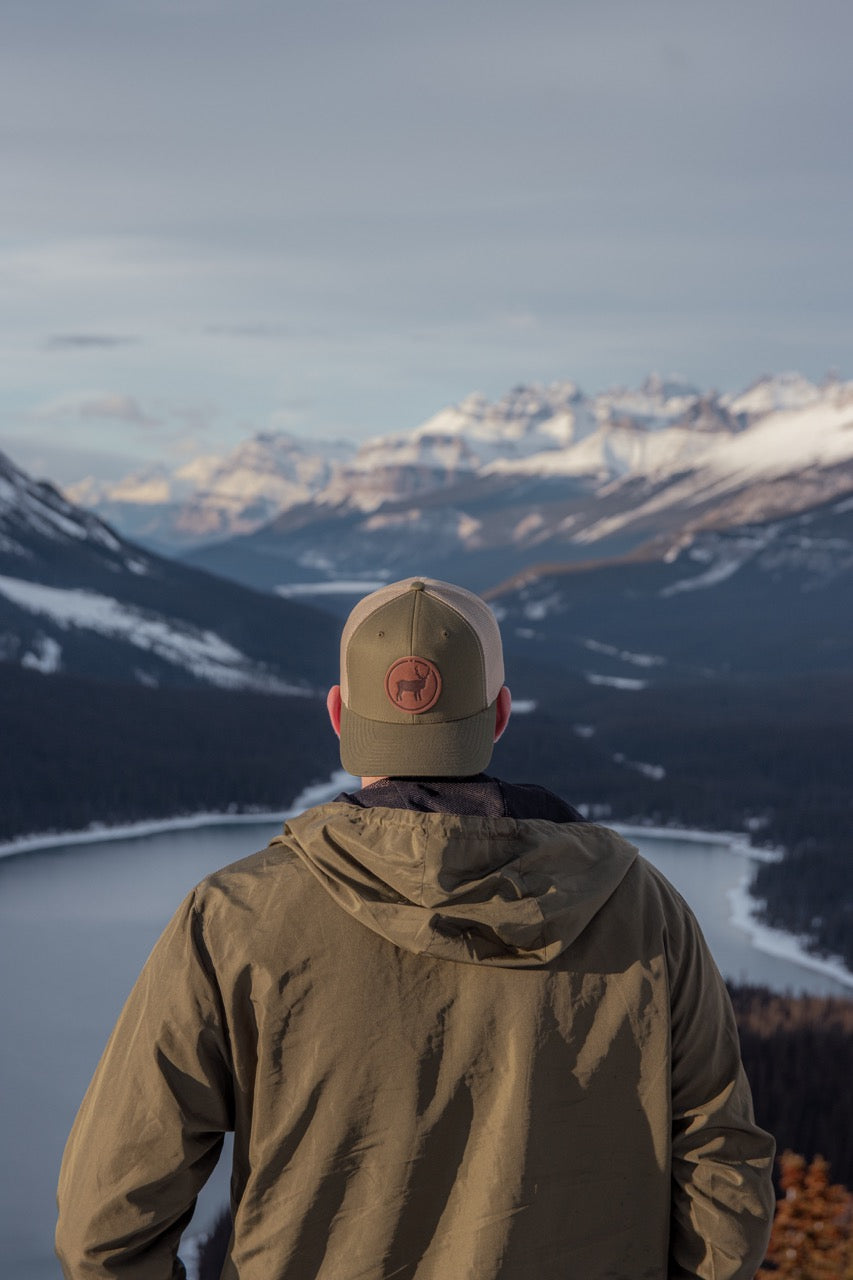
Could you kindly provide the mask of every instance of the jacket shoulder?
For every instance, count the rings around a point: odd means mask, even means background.
[[[314,883],[314,879],[288,842],[277,836],[269,845],[210,874],[196,885],[192,895],[194,908],[206,922],[225,917],[252,915],[259,920],[272,913],[279,922],[284,911],[292,911],[296,902]]]

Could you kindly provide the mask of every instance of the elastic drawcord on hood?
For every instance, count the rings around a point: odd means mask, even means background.
[[[365,809],[336,801],[310,810],[285,824],[284,833],[272,842],[290,846],[343,911],[402,949],[455,961],[517,967],[544,966],[565,950],[582,932],[619,885],[636,858],[638,850],[609,829],[585,823],[556,823],[535,819],[487,818],[380,808]]]

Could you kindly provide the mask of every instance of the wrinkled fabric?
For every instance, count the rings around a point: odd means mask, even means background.
[[[452,815],[331,803],[294,818],[267,849],[208,878],[185,900],[152,953],[105,1051],[70,1137],[61,1173],[57,1246],[66,1277],[179,1278],[178,1239],[227,1129],[234,1129],[233,1236],[223,1275],[227,1280],[682,1280],[748,1280],[763,1258],[772,1210],[772,1139],[755,1126],[728,995],[690,911],[669,884],[615,833],[588,823]]]

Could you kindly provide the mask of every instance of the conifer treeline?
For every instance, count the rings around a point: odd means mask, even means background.
[[[853,677],[807,677],[797,682],[738,680],[651,686],[630,693],[593,687],[549,668],[520,668],[516,693],[540,699],[536,716],[518,716],[497,747],[492,770],[511,781],[543,782],[575,804],[587,804],[590,817],[735,831],[757,827],[757,840],[786,849],[785,860],[757,868],[756,887],[765,902],[766,921],[796,934],[811,934],[824,953],[843,956],[853,970],[853,860],[849,855],[849,832],[853,825],[853,722]],[[139,685],[109,685],[63,676],[43,676],[0,661],[0,721],[7,750],[0,757],[0,841],[25,833],[229,808],[281,808],[308,783],[328,777],[339,761],[321,698],[286,698],[200,689],[144,689]],[[666,776],[651,778],[629,762],[663,764]],[[578,736],[577,725],[595,727],[591,737]]]
[[[511,780],[542,782],[575,804],[587,804],[590,817],[731,830],[758,828],[756,839],[787,850],[783,862],[759,866],[755,882],[769,922],[797,934],[811,934],[824,952],[843,956],[853,970],[853,859],[849,856],[853,803],[850,779],[853,766],[853,680],[801,680],[797,686],[751,680],[651,687],[630,693],[597,688],[541,670],[522,671],[517,692],[541,701],[535,716],[519,715],[496,749],[492,771]],[[20,834],[226,808],[283,807],[308,783],[329,776],[339,762],[321,698],[283,698],[201,689],[153,689],[39,674],[0,662],[0,723],[5,750],[0,755],[0,841]],[[630,762],[661,764],[666,776],[651,779]],[[595,727],[592,736],[578,736],[577,725]]]
[[[140,685],[100,684],[72,677],[44,676],[0,662],[0,719],[3,747],[0,757],[0,842],[28,832],[61,831],[198,812],[286,807],[306,785],[327,779],[340,764],[322,698],[268,696],[199,689],[149,689]]]
[[[853,1001],[812,996],[793,997],[774,993],[761,986],[731,986],[730,991],[738,1023],[744,1064],[752,1089],[757,1122],[776,1137],[778,1152],[789,1148],[810,1159],[819,1154],[830,1162],[834,1176],[850,1187],[853,1182]]]

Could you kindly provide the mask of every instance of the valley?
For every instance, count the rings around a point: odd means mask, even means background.
[[[171,541],[167,556],[46,484],[0,459],[0,704],[5,740],[1,841],[29,833],[195,813],[280,808],[337,766],[322,699],[336,672],[340,622],[360,593],[415,571],[460,582],[483,592],[500,620],[517,715],[495,753],[494,772],[548,785],[596,820],[745,832],[756,846],[784,849],[784,859],[760,863],[752,883],[764,920],[853,965],[853,866],[849,840],[853,803],[853,393],[850,385],[779,375],[736,395],[712,394],[651,378],[639,389],[586,398],[574,384],[515,389],[495,405],[473,396],[415,430],[350,449],[268,437],[236,452],[239,466],[207,460],[181,477],[207,484],[186,499],[209,512],[230,483],[233,516],[240,495],[266,493],[255,514],[213,519],[217,540]],[[168,479],[136,488],[134,516],[168,542],[166,526],[155,526]]]

